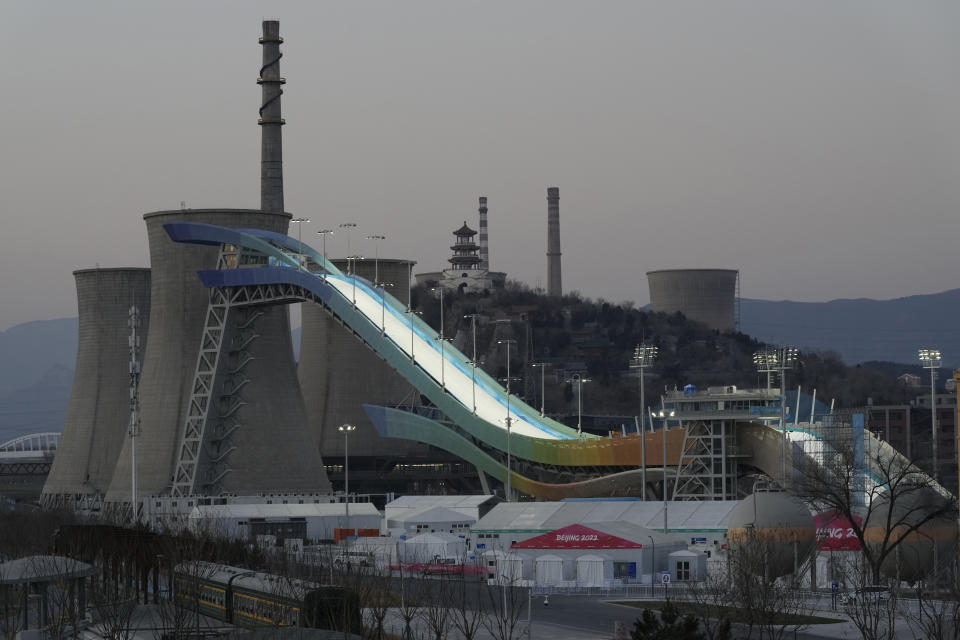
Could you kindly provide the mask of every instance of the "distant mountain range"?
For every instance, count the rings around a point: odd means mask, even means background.
[[[72,382],[77,349],[77,317],[20,324],[0,333],[0,443],[21,435],[47,431],[61,431]]]
[[[831,350],[839,353],[847,364],[876,361],[898,362],[917,365],[917,348],[934,347],[943,351],[943,367],[960,368],[960,333],[953,326],[960,315],[960,288],[936,294],[913,296],[891,300],[845,299],[819,303],[741,299],[741,332],[766,342],[795,346],[804,349]],[[59,431],[62,425],[70,392],[77,348],[77,318],[22,323],[0,333],[0,442],[19,435],[43,431]],[[298,352],[300,329],[294,330],[294,345]]]
[[[881,301],[869,299],[841,299],[819,303],[741,299],[741,332],[766,342],[838,352],[848,365],[871,361],[917,363],[917,349],[924,347],[937,348],[943,353],[943,367],[960,368],[960,334],[955,327],[960,314],[960,288],[935,294],[920,295]]]

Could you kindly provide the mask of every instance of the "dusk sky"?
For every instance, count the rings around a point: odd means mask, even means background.
[[[491,267],[531,285],[546,281],[546,189],[559,186],[564,289],[607,300],[648,303],[646,271],[673,268],[739,268],[743,297],[819,301],[848,297],[891,298],[960,288],[955,247],[960,229],[960,3],[898,0],[582,2],[446,2],[12,2],[4,4],[0,165],[0,270],[0,331],[22,322],[76,315],[73,269],[149,265],[143,213],[161,209],[259,206],[259,36],[263,19],[278,19],[283,37],[285,183],[287,211],[311,218],[302,235],[310,243],[318,229],[356,221],[353,250],[373,255],[365,234],[386,234],[380,255],[416,259],[418,272],[444,267],[455,230],[465,221],[477,228],[477,197],[489,197]],[[327,243],[331,256],[346,254],[345,238],[337,235]]]

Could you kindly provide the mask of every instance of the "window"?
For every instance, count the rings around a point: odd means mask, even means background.
[[[690,581],[690,561],[678,561],[676,567],[677,581]]]

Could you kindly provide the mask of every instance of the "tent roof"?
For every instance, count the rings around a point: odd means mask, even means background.
[[[58,580],[82,578],[96,574],[99,570],[91,565],[64,556],[44,555],[37,555],[20,558],[0,564],[0,584],[6,585],[50,582]]]

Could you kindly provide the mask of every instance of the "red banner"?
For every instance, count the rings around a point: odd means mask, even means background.
[[[511,545],[516,549],[641,549],[643,544],[598,531],[582,525],[575,524]]]
[[[857,551],[861,550],[861,544],[849,519],[835,510],[831,510],[815,515],[814,519],[818,550],[823,551]],[[862,518],[853,515],[857,527],[862,527]]]

